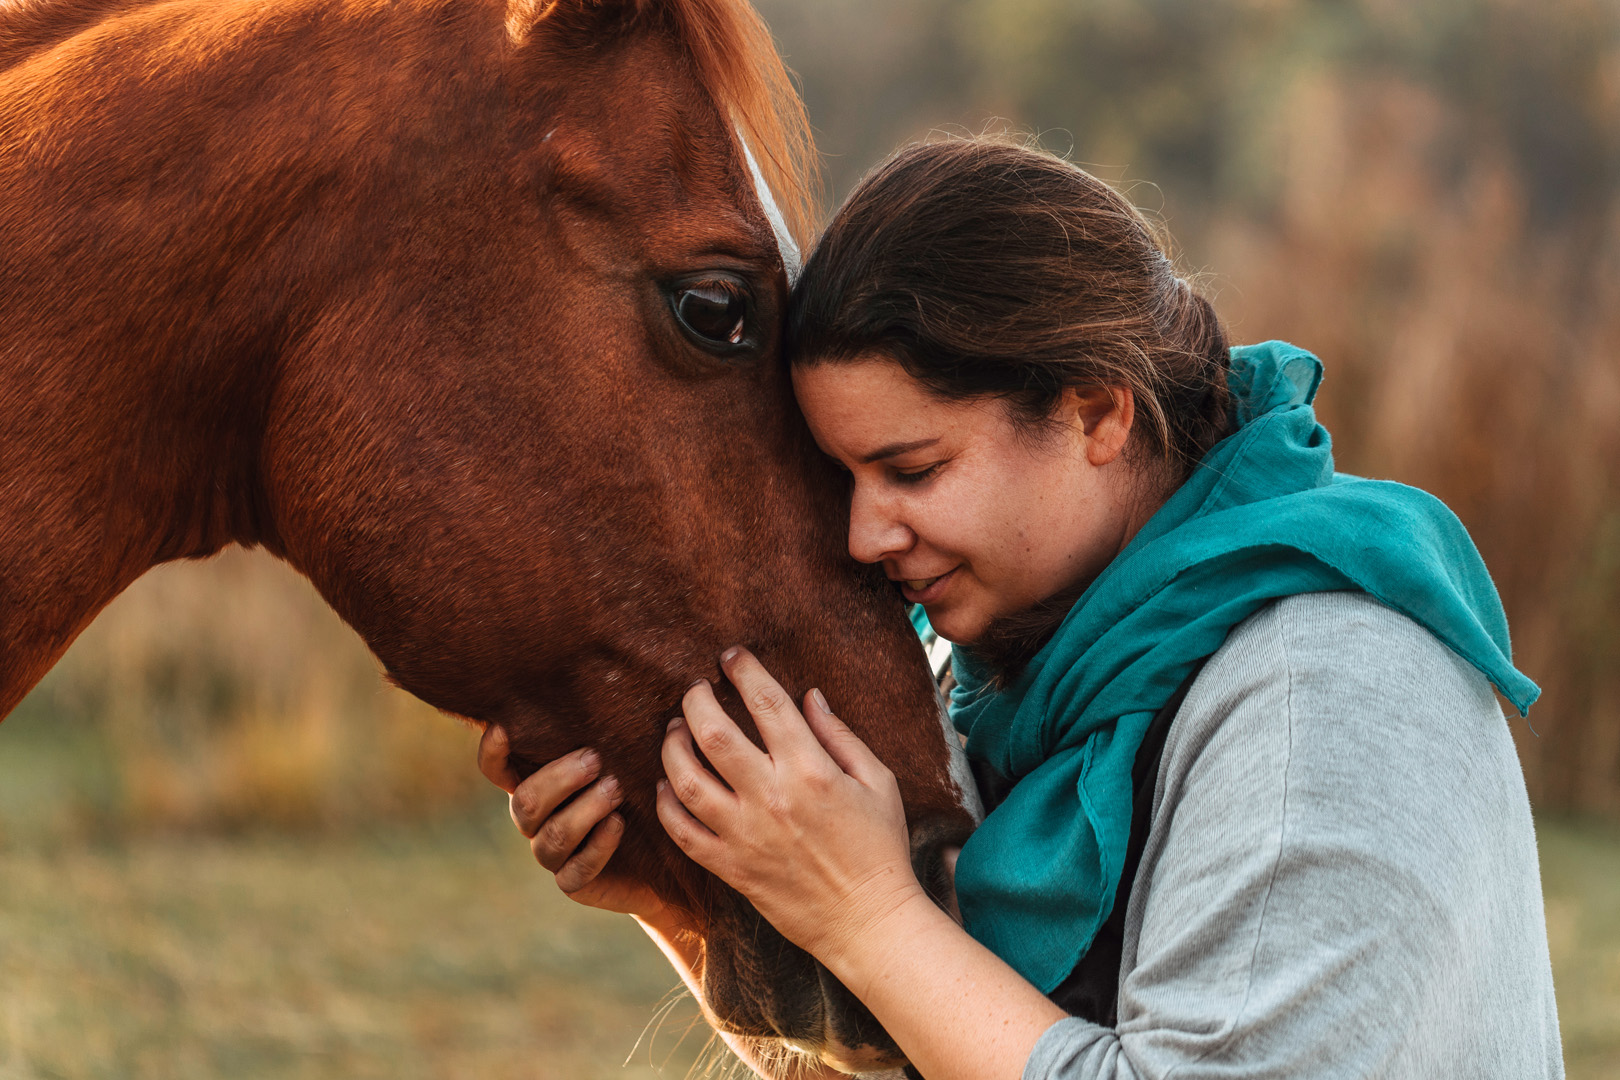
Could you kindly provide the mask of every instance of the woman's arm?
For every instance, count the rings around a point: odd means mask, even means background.
[[[927,1080],[1015,1080],[1023,1074],[1025,1061],[1044,1032],[1067,1014],[965,931],[920,891],[915,898],[816,954],[865,1003]]]
[[[740,890],[783,934],[817,957],[865,1003],[928,1080],[1014,1080],[1036,1042],[1065,1013],[965,932],[928,898],[912,871],[904,813],[893,776],[831,712],[816,690],[807,696],[803,715],[752,655],[739,648],[726,653],[721,665],[748,704],[767,747],[763,753],[725,716],[707,683],[695,684],[683,700],[685,721],[673,721],[663,754],[668,782],[659,788],[659,815],[675,842],[694,859]],[[719,775],[708,772],[696,755],[698,746]]]
[[[707,686],[694,687],[664,747],[669,787],[660,792],[659,817],[685,851],[743,892],[788,937],[815,954],[868,1005],[927,1079],[1138,1080],[1145,1076],[1428,1080],[1440,1076],[1555,1079],[1562,1070],[1530,815],[1512,744],[1486,680],[1419,627],[1366,597],[1327,594],[1282,601],[1238,628],[1208,666],[1176,722],[1162,769],[1155,821],[1127,911],[1118,1027],[1107,1028],[1064,1015],[930,904],[912,875],[894,780],[812,694],[804,718],[750,656],[728,655],[725,668],[754,714],[767,749],[761,753],[725,716]],[[723,779],[702,768],[694,742]]]

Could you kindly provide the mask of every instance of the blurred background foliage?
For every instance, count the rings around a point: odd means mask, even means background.
[[[1620,1076],[1620,508],[1620,4],[1591,0],[757,0],[804,88],[835,198],[895,145],[939,131],[1023,130],[1124,188],[1176,236],[1179,264],[1202,280],[1239,342],[1285,337],[1320,354],[1328,370],[1319,404],[1344,470],[1416,483],[1444,497],[1473,532],[1504,594],[1519,663],[1546,691],[1529,724],[1513,722],[1542,834],[1549,923],[1571,1077]],[[561,902],[503,818],[504,801],[474,769],[475,734],[383,683],[366,650],[297,576],[260,554],[233,551],[206,563],[159,567],[112,604],[0,730],[0,1080],[40,1076],[613,1076],[670,974],[625,921]]]
[[[0,744],[0,838],[16,844],[49,843],[164,831],[215,832],[328,829],[382,822],[426,821],[469,809],[496,793],[474,768],[476,734],[381,680],[378,666],[359,639],[327,608],[306,580],[261,553],[232,549],[207,562],[168,564],[148,573],[104,611],[1,729],[14,737]]]

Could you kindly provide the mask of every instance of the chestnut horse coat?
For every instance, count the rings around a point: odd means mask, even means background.
[[[954,778],[923,656],[886,584],[843,553],[843,486],[809,441],[779,355],[788,235],[807,238],[810,148],[803,113],[762,23],[741,0],[4,0],[0,23],[0,713],[10,710],[106,603],[153,564],[259,544],[303,572],[371,647],[393,680],[441,709],[505,727],[529,767],[590,742],[625,784],[630,830],[613,870],[642,878],[705,925],[704,1003],[717,1024],[876,1062],[894,1059],[894,1046],[838,984],[670,846],[650,810],[661,732],[682,691],[731,642],[750,644],[795,693],[817,684],[899,777],[926,881],[942,844],[971,828],[967,785]]]

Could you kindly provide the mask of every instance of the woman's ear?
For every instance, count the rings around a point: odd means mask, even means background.
[[[1071,421],[1083,439],[1086,456],[1091,465],[1100,466],[1108,464],[1119,457],[1128,441],[1134,421],[1134,396],[1131,389],[1125,386],[1067,388],[1061,407],[1065,418]]]

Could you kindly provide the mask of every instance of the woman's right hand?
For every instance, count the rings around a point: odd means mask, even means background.
[[[507,762],[509,744],[505,731],[493,723],[486,728],[479,749],[479,768],[496,784],[509,792],[512,820],[527,839],[537,861],[554,875],[559,888],[577,903],[630,915],[655,924],[665,913],[665,905],[645,885],[603,872],[623,836],[625,821],[615,810],[623,798],[616,778],[600,775],[600,755],[586,747],[548,763],[519,783]]]

